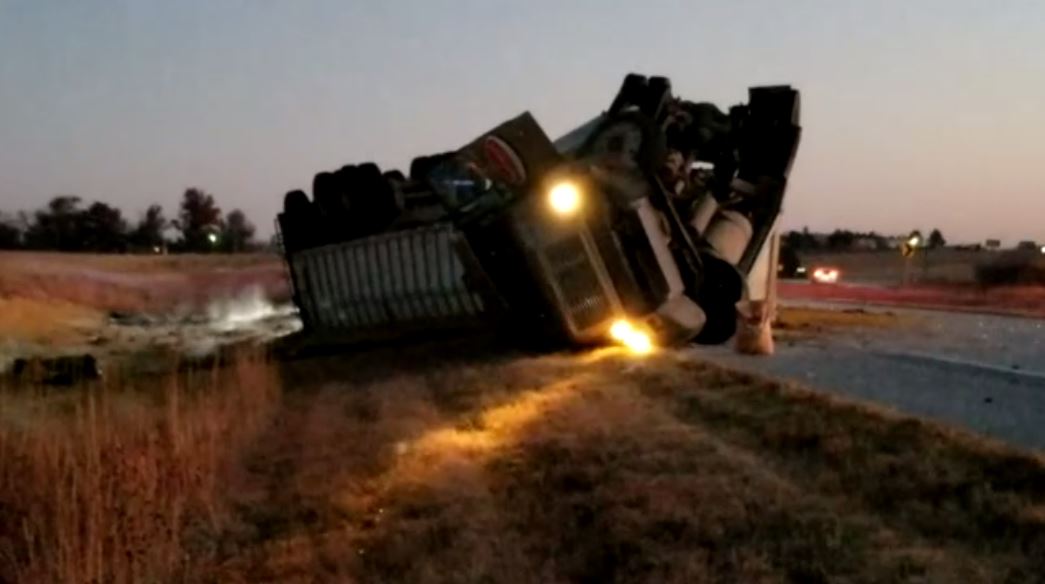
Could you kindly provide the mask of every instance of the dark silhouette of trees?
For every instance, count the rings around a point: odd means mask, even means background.
[[[942,234],[940,230],[935,228],[931,231],[928,242],[928,246],[933,249],[941,248],[946,245],[946,241]]]
[[[80,204],[81,200],[78,196],[62,195],[52,199],[46,208],[36,212],[34,221],[29,227],[25,235],[26,246],[31,248],[64,251],[76,251],[82,248],[80,241],[81,213]]]
[[[852,248],[857,236],[856,234],[848,230],[843,230],[837,229],[829,235],[827,239],[828,247],[834,250],[843,250]]]
[[[101,202],[94,202],[83,212],[79,214],[77,230],[80,236],[79,244],[80,249],[93,251],[108,252],[115,252],[126,251],[128,246],[128,227],[120,210]]]
[[[23,228],[11,218],[0,214],[0,249],[9,250],[22,248],[23,243]]]
[[[784,234],[782,239],[785,244],[795,250],[817,250],[820,246],[819,242],[806,226],[801,232],[797,231],[791,231]]]
[[[44,209],[38,210],[24,234],[24,244],[27,248],[66,251],[92,251],[115,252],[127,250],[127,225],[120,210],[101,202],[95,202],[85,209],[81,208],[81,200],[78,196],[64,195],[53,198]]]
[[[256,229],[254,225],[248,220],[245,214],[242,210],[236,209],[226,215],[223,232],[221,238],[221,245],[223,250],[235,253],[249,250],[253,245],[253,240]]]
[[[148,208],[139,221],[132,234],[131,239],[134,245],[144,249],[150,249],[161,248],[165,246],[164,232],[168,228],[169,224],[160,205],[154,204]]]
[[[132,227],[124,217],[120,209],[98,200],[85,207],[82,199],[74,195],[59,195],[50,200],[46,206],[32,213],[20,212],[16,216],[0,214],[0,249],[30,249],[74,252],[89,251],[112,253],[167,249],[166,231],[173,226],[180,232],[180,240],[173,244],[175,251],[208,252],[213,251],[240,252],[256,250],[256,229],[241,209],[235,209],[224,218],[213,196],[199,188],[189,188],[183,194],[176,221],[168,220],[161,205],[150,205]]]
[[[178,219],[173,223],[181,233],[180,247],[185,251],[196,252],[204,252],[213,251],[222,230],[221,209],[217,206],[213,196],[197,188],[190,188],[185,191],[180,207]]]

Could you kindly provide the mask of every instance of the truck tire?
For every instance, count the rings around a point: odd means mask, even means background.
[[[633,73],[626,76],[621,86],[608,111],[608,115],[612,116],[626,107],[634,105],[641,106],[648,87],[647,77]]]
[[[403,183],[407,182],[407,177],[400,171],[396,169],[392,169],[394,170],[385,171],[382,176],[386,179],[385,180],[394,185],[398,183]]]
[[[345,241],[351,237],[351,230],[347,228],[346,222],[347,212],[341,194],[342,169],[336,173],[326,172],[321,172],[316,175],[313,182],[313,197],[318,217],[316,229],[323,243],[335,243]]]
[[[718,345],[726,342],[733,337],[737,329],[737,312],[735,304],[709,304],[701,306],[705,313],[707,319],[703,328],[693,340],[696,344],[711,345]]]
[[[337,194],[336,179],[333,173],[323,171],[316,174],[313,181],[313,200],[319,209],[324,214],[334,210],[336,206]]]
[[[652,120],[659,121],[662,119],[667,103],[671,100],[672,95],[670,81],[665,77],[650,77],[647,85],[646,94],[641,107],[642,111]]]
[[[705,312],[707,319],[704,327],[694,339],[697,344],[720,344],[726,342],[735,334],[737,327],[737,313],[736,304],[742,299],[744,288],[744,278],[735,266],[712,252],[701,253],[701,262],[704,270],[703,281],[700,287],[697,302]]]
[[[355,168],[351,192],[352,206],[356,213],[356,220],[360,222],[361,228],[368,233],[378,232],[386,228],[399,214],[402,209],[402,203],[397,196],[396,191],[389,182],[382,174],[379,167],[373,163],[364,163]]]
[[[297,216],[302,217],[306,215],[311,203],[307,194],[300,190],[294,190],[287,193],[284,198],[284,212],[291,216]]]
[[[427,173],[430,169],[429,156],[420,156],[412,159],[409,169],[409,179],[416,182],[426,182],[427,178]]]

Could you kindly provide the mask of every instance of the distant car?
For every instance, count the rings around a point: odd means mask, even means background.
[[[837,283],[840,277],[840,272],[837,268],[831,267],[821,266],[814,269],[811,275],[811,279],[814,283],[827,284],[832,284]]]

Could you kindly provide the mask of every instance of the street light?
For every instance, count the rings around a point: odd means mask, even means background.
[[[918,247],[921,243],[921,237],[916,234],[910,236],[907,242],[910,247],[914,248]]]
[[[209,233],[207,237],[209,241],[212,245],[217,244],[218,240],[218,235],[215,233]]]

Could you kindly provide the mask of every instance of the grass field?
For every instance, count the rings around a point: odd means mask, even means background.
[[[405,582],[1033,582],[1045,569],[1045,467],[1040,459],[927,423],[665,353],[640,362],[609,349],[589,353],[528,356],[498,350],[490,343],[461,341],[286,363],[248,359],[233,367],[148,382],[110,380],[86,394],[42,395],[7,389],[0,396],[0,581]]]
[[[215,255],[117,255],[20,252],[0,252],[0,338],[9,342],[20,342],[56,346],[80,344],[112,313],[161,313],[199,311],[215,299],[234,296],[250,288],[258,288],[264,296],[277,301],[287,301],[289,291],[282,262],[277,256],[265,254]]]

